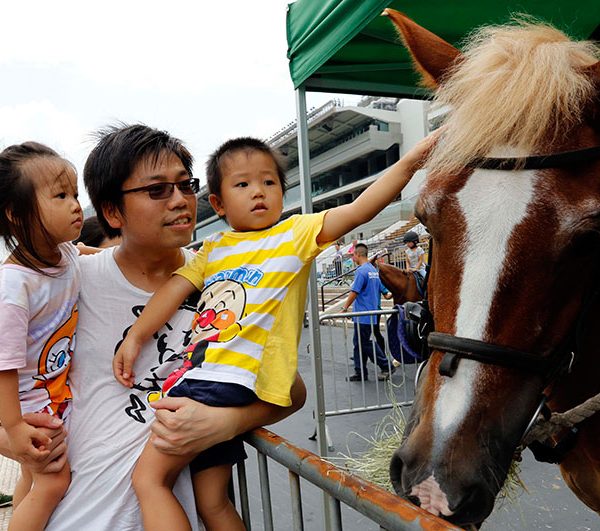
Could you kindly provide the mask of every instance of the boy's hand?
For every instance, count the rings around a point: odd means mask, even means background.
[[[123,385],[129,388],[133,387],[135,374],[133,370],[133,366],[138,356],[141,349],[141,343],[129,334],[118,349],[113,359],[113,370],[115,378]]]
[[[414,172],[421,169],[428,156],[445,130],[447,126],[442,126],[421,140],[410,149],[402,158],[413,173]]]
[[[12,427],[6,427],[6,431],[9,439],[10,448],[14,459],[26,465],[31,466],[35,465],[45,460],[50,453],[49,447],[52,442],[52,439],[36,428],[28,424],[23,419]]]

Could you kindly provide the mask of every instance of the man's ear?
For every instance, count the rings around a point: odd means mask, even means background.
[[[225,217],[225,212],[221,198],[215,194],[209,194],[208,199],[210,204],[217,215],[222,218]]]
[[[114,229],[120,229],[124,226],[125,217],[123,213],[113,204],[102,204],[102,212],[109,225]]]

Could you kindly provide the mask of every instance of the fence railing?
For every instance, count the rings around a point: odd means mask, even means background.
[[[365,516],[386,530],[423,530],[436,531],[461,529],[442,520],[385,490],[370,483],[324,460],[310,451],[296,447],[281,437],[265,429],[258,429],[245,436],[245,441],[257,451],[263,519],[263,530],[268,531],[275,530],[269,478],[268,459],[275,461],[289,470],[290,508],[289,515],[291,522],[284,528],[299,531],[305,530],[300,477],[324,492],[330,497],[329,512],[330,529],[334,531],[343,530],[342,512],[341,508],[342,504],[352,508]],[[241,511],[247,531],[252,531],[252,525],[246,471],[243,464],[238,466],[238,477]]]
[[[245,436],[246,443],[256,449],[258,464],[258,481],[253,477],[253,489],[249,491],[246,466],[240,463],[237,478],[240,511],[247,529],[257,528],[251,517],[252,509],[261,513],[262,521],[259,528],[267,531],[284,529],[337,531],[344,529],[344,520],[356,530],[356,522],[349,520],[356,511],[384,530],[438,530],[459,529],[383,489],[329,462],[326,454],[333,449],[330,442],[324,447],[320,444],[321,456],[299,447],[266,429],[259,429]],[[393,407],[411,405],[414,394],[414,379],[415,365],[392,362],[385,319],[379,325],[378,318],[397,313],[396,309],[367,312],[347,312],[320,316],[321,342],[318,346],[321,356],[313,356],[314,370],[320,372],[324,386],[317,391],[321,399],[316,404],[324,404],[324,409],[313,411],[317,426],[316,433],[328,435],[326,419],[335,416],[364,413]],[[350,375],[354,374],[354,363],[350,359],[354,349],[353,338],[354,332],[353,317],[370,316],[372,321],[370,343],[372,348],[381,341],[388,360],[385,367],[389,377],[381,381],[376,377],[363,381],[350,381]],[[306,505],[302,496],[309,500],[312,517],[308,528],[305,521]],[[321,499],[321,520],[315,525],[315,507],[317,499]],[[272,493],[269,460],[277,467],[272,480],[276,488]],[[360,340],[357,346],[360,361],[364,358]],[[256,499],[258,491],[255,482],[260,483],[260,501]],[[303,489],[301,479],[309,483]],[[381,331],[381,338],[377,338],[375,331]],[[377,369],[374,365],[371,369],[374,376]],[[395,399],[391,399],[389,392],[395,393]],[[365,369],[361,361],[360,370]],[[287,481],[287,488],[281,485]]]

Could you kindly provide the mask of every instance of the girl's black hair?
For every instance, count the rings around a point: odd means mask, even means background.
[[[64,160],[57,152],[42,144],[35,142],[26,142],[21,144],[9,146],[0,153],[0,233],[7,247],[17,262],[42,274],[47,274],[40,268],[39,264],[49,267],[57,265],[40,255],[34,244],[33,236],[36,231],[40,231],[47,242],[52,243],[52,238],[43,225],[36,196],[35,185],[36,175],[30,175],[24,168],[26,164],[37,158],[53,158]]]

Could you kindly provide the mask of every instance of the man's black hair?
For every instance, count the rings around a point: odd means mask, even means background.
[[[357,243],[354,248],[355,253],[357,249],[362,248],[364,249],[365,255],[366,256],[368,256],[368,246],[364,243]]]
[[[123,202],[122,185],[130,177],[136,166],[142,159],[149,157],[155,162],[166,153],[172,153],[179,158],[191,178],[192,176],[193,157],[181,141],[165,132],[140,124],[131,125],[119,124],[97,131],[98,143],[89,155],[84,168],[84,182],[89,196],[96,211],[99,220],[107,236],[112,238],[121,235],[121,230],[110,227],[103,213],[103,207],[114,206],[122,213]]]
[[[214,194],[220,197],[221,193],[222,174],[221,169],[222,159],[227,156],[243,150],[247,152],[257,151],[265,154],[271,157],[274,161],[283,193],[286,191],[286,184],[285,167],[280,153],[262,140],[252,137],[239,137],[227,141],[217,148],[217,150],[210,155],[206,165],[207,181],[209,193]]]

